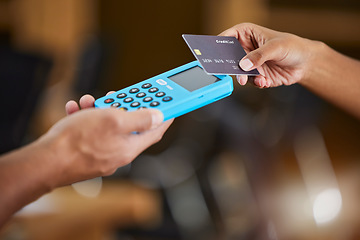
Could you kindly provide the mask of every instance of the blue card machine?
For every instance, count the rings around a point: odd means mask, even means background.
[[[198,61],[194,61],[133,85],[106,96],[100,98],[95,101],[95,107],[100,108],[107,108],[111,107],[129,111],[133,111],[142,108],[151,108],[160,110],[164,115],[164,121],[177,117],[199,108],[228,96],[233,92],[233,83],[232,78],[228,75],[210,75],[205,73]]]

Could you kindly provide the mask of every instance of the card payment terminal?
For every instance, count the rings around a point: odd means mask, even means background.
[[[100,98],[95,101],[95,107],[100,108],[108,108],[112,107],[127,111],[132,111],[144,108],[151,108],[160,110],[164,115],[164,121],[177,117],[199,108],[228,96],[233,92],[233,83],[232,78],[228,75],[210,75],[205,72],[197,60],[189,63],[166,72],[151,78],[127,87],[109,95]]]

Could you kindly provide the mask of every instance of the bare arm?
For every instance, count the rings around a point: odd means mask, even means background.
[[[311,50],[316,53],[309,63],[310,67],[308,72],[304,78],[299,83],[318,95],[340,107],[360,119],[360,61],[350,58],[339,53],[322,43],[316,43]]]
[[[290,85],[295,83],[299,83],[320,96],[349,112],[360,119],[360,62],[343,55],[335,51],[323,43],[299,37],[292,34],[274,31],[254,24],[244,23],[235,26],[223,32],[221,35],[236,37],[245,49],[248,54],[239,63],[244,70],[251,70],[257,67],[261,75],[254,78],[253,83],[257,86],[263,88],[274,87],[282,85]],[[238,80],[241,85],[245,85],[248,80],[247,76],[238,76]]]
[[[2,156],[0,158],[0,227],[3,225],[10,216],[22,207],[38,198],[53,189],[55,185],[52,181],[55,170],[52,165],[53,158],[46,148],[45,148],[36,142],[25,147]]]

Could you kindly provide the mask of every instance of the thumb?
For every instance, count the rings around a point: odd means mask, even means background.
[[[250,52],[244,57],[243,57],[239,63],[239,65],[244,71],[248,71],[252,70],[261,66],[267,61],[271,60],[275,61],[280,60],[284,58],[283,54],[279,47],[270,42]]]
[[[141,110],[130,112],[121,112],[121,117],[119,117],[122,125],[124,130],[129,133],[134,132],[143,132],[152,129],[157,128],[163,122],[164,118],[162,112],[158,110],[143,109]]]

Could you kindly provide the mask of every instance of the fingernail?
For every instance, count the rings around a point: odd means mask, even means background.
[[[254,65],[249,59],[245,58],[241,60],[240,63],[240,67],[245,71],[249,71]]]
[[[264,88],[266,85],[266,80],[264,78],[262,81],[261,87]]]
[[[155,127],[159,125],[163,122],[164,118],[163,113],[161,111],[157,110],[153,110],[152,113],[152,126]]]
[[[269,80],[268,79],[266,86],[268,88],[270,88],[271,84]]]

